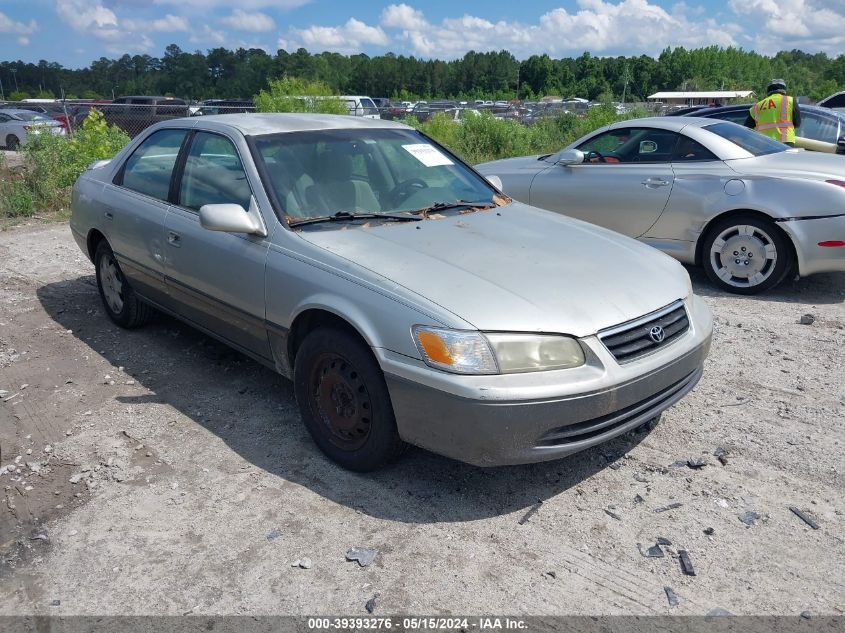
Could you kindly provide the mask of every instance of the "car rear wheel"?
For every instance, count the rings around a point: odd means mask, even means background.
[[[11,134],[6,137],[5,141],[5,145],[6,149],[11,151],[15,151],[19,148],[20,144],[20,140],[15,135]]]
[[[108,243],[104,240],[99,243],[95,253],[95,264],[97,284],[101,298],[107,314],[112,321],[121,327],[130,329],[139,327],[147,322],[153,314],[153,308],[137,297],[128,281],[124,276]]]
[[[398,434],[391,402],[383,374],[370,350],[354,336],[339,329],[319,328],[308,334],[296,354],[294,372],[295,393],[304,424],[320,449],[335,462],[350,470],[364,472],[375,470],[398,457],[406,446]]]
[[[753,215],[737,215],[718,221],[709,231],[703,245],[702,260],[706,274],[715,285],[724,290],[740,294],[754,294],[772,288],[782,281],[792,265],[792,255],[787,236],[772,222]]]

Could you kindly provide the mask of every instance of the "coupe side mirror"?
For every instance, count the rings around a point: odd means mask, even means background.
[[[567,165],[580,164],[584,162],[585,156],[583,152],[577,149],[568,149],[570,150],[565,150],[560,153],[557,158],[557,164],[566,166]]]
[[[498,190],[501,191],[503,190],[503,184],[501,178],[495,175],[489,175],[484,177],[490,184]]]
[[[258,235],[266,238],[267,232],[261,220],[253,201],[249,211],[245,210],[241,205],[233,203],[213,204],[202,205],[199,210],[199,217],[201,226],[208,230],[235,233],[242,233]]]
[[[845,155],[845,135],[838,137],[836,145],[836,154]]]

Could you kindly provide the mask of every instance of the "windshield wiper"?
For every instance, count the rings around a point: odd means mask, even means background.
[[[365,213],[354,213],[346,211],[340,211],[333,214],[329,215],[306,218],[289,222],[289,226],[293,227],[317,223],[351,221],[365,219],[375,219],[391,221],[419,221],[423,218],[411,215],[404,215],[373,213],[369,212]]]
[[[430,213],[459,208],[483,208],[485,209],[494,207],[496,205],[491,201],[486,200],[476,201],[457,200],[453,202],[438,202],[430,206],[421,208],[410,212],[425,217]]]

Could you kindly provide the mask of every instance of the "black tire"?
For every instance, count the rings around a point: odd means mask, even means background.
[[[330,327],[321,327],[308,334],[296,354],[294,366],[294,383],[296,397],[304,424],[318,446],[327,456],[346,469],[361,472],[376,470],[399,457],[407,446],[398,435],[393,409],[382,371],[368,347],[350,333]]]
[[[20,140],[15,135],[11,134],[6,137],[5,146],[7,150],[12,151],[17,151],[20,145]]]
[[[793,267],[794,256],[789,239],[772,221],[750,214],[738,214],[718,220],[708,231],[702,246],[701,262],[708,277],[718,288],[735,294],[752,295],[768,290],[780,283]],[[760,256],[764,262],[760,270],[755,271],[760,265]],[[721,249],[717,243],[719,239],[722,243]],[[747,232],[742,236],[741,231]]]
[[[108,243],[103,239],[96,248],[94,260],[98,290],[106,312],[110,319],[118,326],[129,329],[140,327],[150,320],[154,310],[151,306],[138,298],[128,281],[123,274]],[[108,292],[104,285],[109,286],[111,280],[104,278],[103,266],[104,262],[108,265],[113,266],[113,274],[120,286],[118,293],[122,302],[120,306],[112,305],[107,297]],[[116,291],[116,286],[112,283],[108,290]]]

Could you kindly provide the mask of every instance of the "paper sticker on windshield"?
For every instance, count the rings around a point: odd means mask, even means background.
[[[428,144],[410,144],[402,146],[405,150],[426,166],[431,167],[437,166],[452,165],[453,163],[450,159],[432,145]]]
[[[643,154],[648,153],[653,153],[657,151],[658,147],[657,143],[649,140],[645,140],[640,142],[639,149],[639,153]]]

